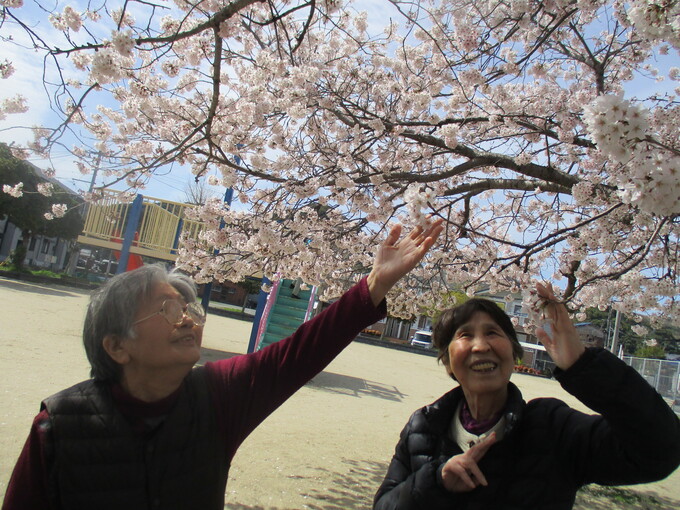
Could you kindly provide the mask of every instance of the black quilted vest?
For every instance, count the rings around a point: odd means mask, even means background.
[[[45,400],[41,405],[48,410],[51,421],[53,451],[51,456],[54,460],[50,472],[50,491],[55,508],[64,509],[130,510],[177,509],[223,509],[229,463],[224,454],[224,445],[220,438],[203,367],[192,371],[184,381],[176,403],[158,430],[148,439],[134,432],[126,420],[115,407],[108,386],[91,380],[80,383]]]

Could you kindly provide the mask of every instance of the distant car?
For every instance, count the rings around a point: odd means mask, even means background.
[[[414,333],[409,342],[411,346],[413,346],[430,349],[433,348],[432,339],[432,332],[424,330],[419,330]]]
[[[118,264],[117,260],[111,260],[105,259],[97,262],[97,269],[100,273],[105,274],[116,274],[117,270]],[[108,268],[108,273],[107,271]]]

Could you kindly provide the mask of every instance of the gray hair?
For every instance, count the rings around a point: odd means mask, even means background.
[[[180,293],[187,303],[195,302],[196,298],[196,285],[190,277],[174,270],[170,271],[163,264],[143,265],[137,269],[114,276],[92,294],[88,306],[83,329],[83,341],[87,357],[91,366],[91,375],[95,380],[115,382],[120,380],[123,368],[111,358],[103,347],[103,340],[108,335],[115,335],[121,338],[134,338],[133,322],[140,304],[149,297],[153,287],[160,283],[169,283]]]

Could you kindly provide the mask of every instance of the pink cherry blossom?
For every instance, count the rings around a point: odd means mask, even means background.
[[[154,177],[182,166],[208,185],[232,188],[235,194],[231,209],[214,198],[185,216],[201,227],[183,239],[178,263],[199,281],[238,280],[253,274],[300,278],[308,285],[322,285],[322,297],[337,296],[371,265],[373,247],[385,236],[390,222],[422,226],[430,215],[445,219],[446,229],[437,247],[389,297],[390,313],[409,318],[421,308],[440,305],[453,288],[471,295],[478,290],[519,293],[533,287],[534,278],[553,280],[577,314],[587,305],[680,320],[677,312],[680,196],[679,70],[665,63],[678,54],[678,3],[635,0],[630,2],[509,0],[505,2],[438,0],[386,3],[384,20],[357,12],[345,2],[286,2],[285,16],[273,15],[267,4],[253,0],[232,3],[202,0],[192,3],[177,2],[163,13],[149,4],[91,6],[87,12],[61,6],[31,26],[50,47],[34,49],[64,73],[46,85],[59,119],[53,125],[36,127],[36,139],[27,147],[45,157],[69,146],[77,169],[89,174],[102,157],[101,179],[131,187],[120,199],[127,202]],[[0,117],[15,116],[17,126],[34,124],[24,113],[28,102],[17,97],[2,102]],[[21,92],[10,69],[18,60],[0,65],[8,88]],[[21,1],[1,0],[6,8],[19,8]]]
[[[66,213],[67,209],[67,205],[65,204],[52,204],[51,209],[53,214],[55,218],[59,218],[63,217]]]
[[[42,195],[47,196],[51,196],[53,193],[53,184],[51,183],[38,183],[37,186],[37,191]]]
[[[23,184],[24,183],[20,182],[14,186],[7,185],[3,185],[3,192],[8,194],[13,197],[18,198],[23,196]]]
[[[24,0],[0,0],[0,5],[7,8],[12,8],[17,9],[22,7],[24,2],[22,1]]]
[[[15,69],[13,63],[6,59],[0,62],[0,79],[7,79],[14,73]]]

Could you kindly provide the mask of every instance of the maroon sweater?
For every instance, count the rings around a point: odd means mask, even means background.
[[[383,318],[386,312],[385,300],[377,308],[372,304],[365,278],[327,309],[311,320],[301,325],[294,334],[255,353],[206,363],[206,372],[218,422],[226,447],[225,454],[230,462],[241,443],[263,420],[302,386],[327,366],[354,338],[361,330]],[[2,510],[50,509],[47,485],[50,463],[46,452],[50,450],[50,419],[46,411],[41,411],[35,418],[27,440],[17,462],[8,486]],[[148,403],[136,399],[123,391],[120,386],[112,386],[112,393],[115,404],[137,432],[143,434],[153,429],[174,405],[179,391],[158,402]]]

